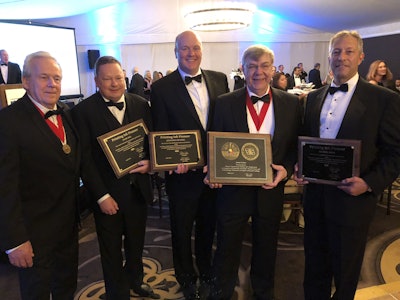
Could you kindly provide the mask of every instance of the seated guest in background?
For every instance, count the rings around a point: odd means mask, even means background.
[[[83,182],[91,196],[94,216],[100,251],[107,299],[130,300],[130,289],[140,296],[158,299],[159,295],[155,294],[147,283],[143,282],[144,274],[142,256],[147,216],[147,204],[153,201],[151,181],[149,173],[148,146],[144,145],[146,156],[138,163],[138,167],[123,177],[117,178],[102,149],[97,141],[97,137],[135,121],[142,119],[151,132],[152,124],[149,104],[145,99],[135,94],[125,93],[124,77],[120,62],[111,56],[102,56],[95,63],[95,82],[99,91],[75,106],[72,111],[74,120],[80,135],[83,147],[83,159],[87,167],[82,175]],[[124,248],[124,257],[122,252]]]
[[[128,91],[130,93],[136,94],[144,98],[145,97],[144,92],[144,80],[143,76],[139,73],[139,69],[136,65],[133,69],[133,73]]]
[[[9,56],[7,51],[3,49],[1,50],[0,51],[0,66],[1,70],[0,75],[0,84],[17,84],[22,83],[21,78],[21,70],[18,64],[10,62],[9,61]]]
[[[386,62],[382,60],[376,60],[370,64],[369,70],[366,76],[366,80],[370,82],[371,84],[375,84],[386,87],[395,91],[396,91],[395,84],[393,80],[393,75],[389,68],[387,66]]]
[[[314,84],[314,88],[317,89],[321,87],[322,85],[320,73],[320,63],[316,63],[314,66],[314,69],[310,70],[308,77],[309,77],[309,82]]]
[[[272,86],[275,88],[285,91],[287,91],[288,81],[284,73],[283,73],[278,72],[274,74],[272,78]]]
[[[214,184],[209,185],[213,188],[219,188],[217,200],[217,247],[213,261],[214,279],[210,299],[231,299],[237,280],[244,234],[248,226],[248,221],[251,216],[252,240],[252,252],[250,277],[252,286],[253,295],[244,299],[274,299],[274,282],[278,232],[282,215],[283,207],[284,185],[292,173],[297,154],[297,139],[301,122],[301,115],[297,97],[277,89],[270,87],[274,54],[268,47],[261,45],[253,45],[246,49],[243,55],[242,62],[244,72],[246,79],[246,87],[237,90],[220,96],[216,101],[214,118],[211,131],[241,132],[267,134],[272,134],[272,154],[273,182],[257,186],[241,186]],[[209,184],[207,177],[203,181]]]
[[[306,82],[307,81],[306,79],[308,74],[307,73],[304,69],[303,64],[304,63],[298,63],[297,67],[301,68],[300,69],[300,75],[299,73],[302,82]]]
[[[41,51],[29,55],[25,58],[22,81],[26,94],[13,104],[2,109],[0,115],[0,249],[7,252],[10,263],[18,268],[21,299],[25,300],[38,299],[73,299],[77,284],[78,262],[78,224],[79,216],[77,211],[81,149],[67,106],[59,101],[61,91],[62,73],[60,65],[49,53]]]
[[[377,206],[378,196],[382,194],[383,190],[398,177],[400,168],[400,123],[398,119],[400,112],[400,96],[390,90],[370,84],[359,76],[358,68],[364,59],[363,40],[356,31],[342,31],[335,34],[330,40],[328,61],[334,75],[332,85],[323,87],[308,94],[302,134],[314,138],[360,140],[362,144],[359,167],[360,175],[342,179],[339,185],[328,185],[320,183],[309,183],[304,196],[304,215],[305,219],[304,244],[305,261],[304,292],[306,300],[326,299],[353,300],[358,282],[368,235],[368,230]],[[300,184],[307,184],[308,182],[295,176],[296,181]],[[332,296],[332,282],[335,289]]]
[[[398,92],[400,92],[400,79],[396,79],[395,82],[395,87]]]
[[[288,89],[287,87],[288,85],[288,81],[285,75],[285,74],[277,72],[272,78],[272,87],[285,91],[289,90]],[[297,94],[299,102],[301,106],[301,111],[303,116],[303,114],[305,105],[307,94],[305,93]]]
[[[286,77],[290,77],[290,74],[289,73],[285,73],[284,70],[284,64],[283,66],[282,64],[278,66],[278,68],[277,73],[281,73],[285,75]]]
[[[288,89],[299,88],[300,88],[302,81],[302,80],[300,76],[301,70],[299,67],[294,67],[292,74],[293,75],[288,78]]]
[[[245,78],[242,69],[241,65],[236,71],[232,72],[235,75],[233,76],[234,82],[234,90],[241,88],[245,85]]]

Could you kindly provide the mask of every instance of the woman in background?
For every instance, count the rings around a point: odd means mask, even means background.
[[[366,77],[366,80],[372,84],[383,86],[392,90],[396,91],[395,86],[393,79],[393,75],[389,68],[387,66],[386,62],[382,60],[376,60],[370,64],[369,70]]]

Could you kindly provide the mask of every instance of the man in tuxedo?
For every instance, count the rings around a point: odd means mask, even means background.
[[[131,79],[130,85],[128,91],[130,93],[136,94],[144,98],[145,98],[144,89],[144,80],[143,76],[139,73],[139,71],[138,67],[135,66],[133,70],[133,75]]]
[[[314,84],[316,89],[320,88],[322,85],[320,73],[320,63],[316,63],[314,66],[314,69],[310,70],[309,75],[309,82]]]
[[[21,70],[18,64],[10,62],[9,61],[9,56],[7,51],[3,49],[1,50],[0,51],[0,70],[1,68],[0,77],[0,84],[15,84],[22,83],[21,78]]]
[[[301,69],[298,67],[294,67],[292,74],[292,76],[288,77],[288,89],[299,88],[300,88],[302,82],[301,81],[300,72],[301,74]]]
[[[47,52],[37,52],[29,55],[25,59],[22,79],[26,94],[16,102],[0,111],[0,249],[8,254],[9,262],[18,268],[20,284],[21,299],[50,299],[73,299],[77,283],[78,259],[78,208],[79,171],[81,151],[76,132],[66,106],[58,102],[61,91],[62,72],[59,63]]]
[[[340,31],[330,39],[328,60],[334,76],[332,84],[308,94],[304,122],[304,135],[318,138],[361,140],[360,175],[343,179],[338,186],[312,183],[307,184],[304,202],[305,226],[304,246],[305,250],[305,272],[304,285],[305,299],[335,299],[346,300],[353,299],[357,286],[370,224],[374,214],[378,197],[388,185],[392,183],[400,173],[400,124],[398,120],[400,113],[400,96],[390,90],[370,84],[359,76],[358,67],[364,59],[363,42],[357,31]],[[335,285],[333,297],[331,292],[332,278]],[[309,183],[297,178],[298,183]]]
[[[142,257],[147,216],[147,204],[153,201],[152,189],[149,171],[148,145],[146,143],[142,159],[130,174],[117,178],[102,149],[98,142],[97,137],[135,121],[142,119],[148,129],[152,131],[152,123],[149,105],[145,99],[136,95],[125,93],[124,75],[120,62],[111,56],[103,56],[96,61],[95,70],[95,82],[99,91],[75,106],[72,110],[73,117],[79,132],[83,147],[83,159],[86,166],[82,175],[83,182],[91,196],[94,215],[100,251],[107,299],[126,300],[130,299],[130,289],[140,296],[158,299],[159,295],[155,294],[147,283],[142,282],[144,275]],[[122,248],[124,248],[125,264],[123,259]]]
[[[244,297],[248,299],[274,299],[274,277],[278,232],[283,209],[284,188],[287,178],[291,176],[296,159],[297,139],[301,124],[301,115],[299,102],[296,96],[290,94],[270,86],[273,71],[274,53],[268,47],[261,45],[253,45],[246,49],[242,57],[242,63],[247,85],[243,88],[221,96],[217,99],[211,131],[242,132],[254,134],[270,134],[272,138],[272,160],[267,167],[272,167],[274,173],[272,182],[257,186],[246,186],[210,184],[211,188],[219,188],[217,200],[217,248],[215,253],[213,266],[214,272],[214,285],[210,299],[231,299],[236,284],[240,260],[243,237],[250,217],[252,221],[252,257],[250,274],[253,292],[252,297]],[[209,183],[207,177],[204,182]]]
[[[176,277],[183,290],[186,299],[197,299],[197,280],[200,276],[200,287],[199,292],[204,299],[210,278],[212,251],[215,227],[215,192],[203,184],[204,172],[202,167],[190,171],[184,164],[180,164],[175,170],[166,174],[166,187],[169,199],[172,237],[173,259]],[[199,130],[201,134],[201,145],[205,156],[207,152],[206,132],[210,127],[213,119],[215,102],[218,96],[229,91],[226,75],[219,72],[201,69],[200,65],[202,57],[202,44],[198,35],[190,30],[181,33],[176,37],[175,48],[175,55],[178,61],[178,68],[170,74],[153,83],[151,96],[153,120],[155,130]],[[196,265],[193,264],[191,245],[191,234],[195,224],[195,255]]]
[[[303,64],[304,63],[299,62],[301,63],[298,63],[297,67],[301,68],[300,69],[300,76],[302,83],[303,81],[306,82],[306,78],[308,74],[307,73],[304,69]]]

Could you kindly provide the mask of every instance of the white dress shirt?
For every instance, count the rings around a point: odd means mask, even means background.
[[[320,137],[322,138],[335,139],[340,128],[345,114],[349,104],[352,97],[357,83],[359,78],[359,74],[358,73],[354,76],[347,82],[348,86],[348,92],[338,91],[331,95],[328,93],[324,102],[320,115]],[[336,86],[332,81],[331,86]]]
[[[269,134],[271,135],[271,139],[272,139],[274,132],[274,128],[275,124],[274,115],[273,99],[270,99],[269,107],[262,124],[261,125],[260,130],[259,128],[258,132],[249,110],[246,104],[247,121],[250,133]],[[260,101],[255,102],[253,105],[258,116],[260,112],[264,103],[264,102]],[[247,89],[249,96],[254,96],[261,97],[253,93],[248,89]],[[265,95],[269,93],[269,88],[266,94],[265,92]]]
[[[186,87],[191,98],[203,128],[205,129],[207,128],[207,124],[209,108],[209,99],[208,92],[205,80],[202,74],[202,81],[198,82],[194,80],[186,86]],[[178,70],[184,82],[185,80],[185,76],[193,77],[202,73],[200,69],[196,75],[190,75],[183,72],[179,67]]]

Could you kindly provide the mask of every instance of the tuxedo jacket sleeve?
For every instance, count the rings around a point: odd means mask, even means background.
[[[26,96],[0,111],[0,249],[4,251],[15,247],[28,240],[36,247],[54,242],[71,234],[77,223],[77,203],[79,180],[80,149],[76,132],[67,111],[62,116],[63,121],[67,136],[67,141],[72,151],[68,155],[63,152],[61,143],[58,137],[54,134],[30,99]]]
[[[131,193],[130,185],[133,179],[139,183],[138,187],[146,201],[152,201],[151,183],[149,174],[128,174],[119,179],[115,175],[106,157],[97,140],[97,137],[120,127],[121,125],[116,118],[112,115],[100,93],[97,93],[84,100],[72,109],[72,114],[82,141],[83,149],[83,158],[82,177],[84,184],[88,189],[92,197],[94,203],[103,196],[108,193],[122,206],[124,199],[128,198]],[[152,123],[149,105],[146,100],[137,95],[127,93],[125,96],[126,109],[125,114],[131,123],[142,118],[149,130],[152,130]],[[146,142],[146,153],[148,153],[148,145]]]

